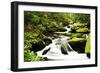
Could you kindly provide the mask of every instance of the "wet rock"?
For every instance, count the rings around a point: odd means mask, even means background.
[[[90,53],[88,53],[86,54],[89,59],[90,57]]]
[[[62,54],[68,55],[66,54],[68,54],[66,49],[62,46],[61,45],[61,50]]]
[[[74,48],[72,49],[78,52],[79,53],[85,53],[85,49],[86,41],[87,40],[83,39],[79,38],[81,39],[77,38],[77,40],[75,39],[76,40],[72,39],[67,42],[72,46],[70,47]]]
[[[59,27],[58,30],[59,32],[63,32],[67,31],[67,29],[63,27]]]
[[[32,48],[30,50],[35,52],[43,50],[45,47],[51,43],[52,43],[52,40],[48,38],[47,38],[43,39],[43,40],[36,43],[32,43]]]
[[[70,24],[67,22],[66,22],[62,25],[67,26]]]
[[[51,48],[48,49],[43,51],[42,55],[48,54],[47,53]]]
[[[32,44],[32,48],[29,50],[36,52],[42,50],[45,46],[45,45],[42,41],[38,41],[40,42],[34,43]]]
[[[48,38],[44,38],[43,41],[45,45],[46,46],[50,44],[51,42],[52,44],[52,40]]]

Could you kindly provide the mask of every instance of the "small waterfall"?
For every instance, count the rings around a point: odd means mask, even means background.
[[[59,38],[53,39],[51,44],[50,44],[43,49],[42,51],[38,51],[38,53],[37,51],[38,55],[43,56],[43,55],[48,56],[46,55],[53,56],[57,56],[64,55],[64,53],[68,54],[70,51],[74,51],[70,45],[67,40],[71,37],[67,36],[65,36],[59,35]],[[68,30],[64,32],[55,32],[59,34],[63,33],[67,33],[72,30],[69,28],[66,27],[68,26],[64,27]]]
[[[37,52],[38,55],[49,58],[50,59],[57,60],[59,60],[64,59],[62,60],[75,57],[81,58],[81,56],[79,56],[77,52],[73,50],[73,49],[68,42],[68,40],[70,37],[69,36],[59,35],[59,37],[55,39],[52,40],[52,43],[47,46],[42,50]],[[58,34],[64,33],[67,33],[72,30],[70,29],[72,28],[68,28],[67,26],[63,27],[67,29],[67,31],[63,32],[54,32]],[[84,53],[83,56],[84,57],[85,57]]]

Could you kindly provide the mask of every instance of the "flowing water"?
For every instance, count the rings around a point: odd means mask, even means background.
[[[39,56],[40,54],[40,56],[47,57],[48,59],[57,60],[63,60],[76,59],[87,59],[86,54],[79,54],[75,51],[73,49],[68,42],[68,40],[70,37],[69,36],[59,35],[59,38],[53,39],[51,44],[50,44],[47,46],[42,50],[37,52]],[[68,28],[67,25],[65,28],[68,30],[64,32],[54,32],[58,34],[64,33],[67,33],[72,30],[70,29],[72,28]]]

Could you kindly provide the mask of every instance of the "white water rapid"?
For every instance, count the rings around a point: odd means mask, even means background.
[[[86,54],[79,54],[75,51],[73,49],[70,45],[67,40],[71,37],[67,36],[64,36],[60,35],[59,38],[53,39],[51,44],[50,44],[47,46],[42,50],[37,52],[38,54],[39,55],[43,57],[47,57],[48,59],[57,60],[67,60],[72,59],[70,60],[75,59],[79,59],[79,60],[83,59],[87,59]],[[67,33],[72,30],[70,29],[72,28],[68,28],[67,26],[64,27],[68,30],[64,32],[55,32],[59,34],[62,33]],[[47,52],[43,54],[44,51],[48,51]],[[63,49],[64,52],[62,52]]]

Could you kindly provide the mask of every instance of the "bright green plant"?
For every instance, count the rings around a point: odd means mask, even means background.
[[[34,52],[29,50],[24,50],[24,60],[25,62],[38,61],[43,61],[47,60],[47,58],[36,55],[38,54]]]
[[[90,35],[89,35],[87,40],[85,49],[85,53],[90,53],[90,47],[91,49],[90,44]]]

